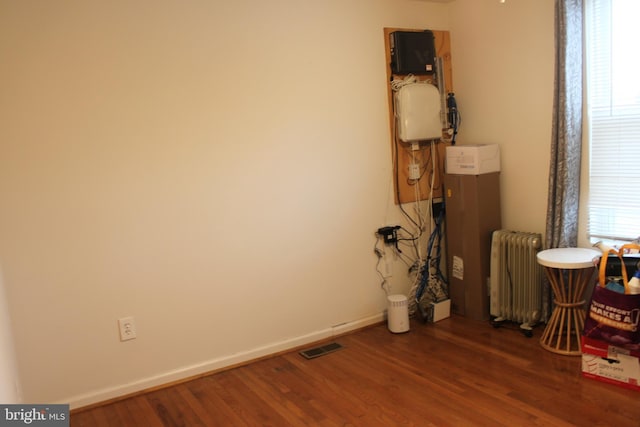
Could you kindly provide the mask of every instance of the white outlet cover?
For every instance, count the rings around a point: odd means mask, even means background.
[[[121,318],[118,321],[120,336],[120,341],[125,341],[137,338],[137,336],[134,318],[132,317],[127,317]]]

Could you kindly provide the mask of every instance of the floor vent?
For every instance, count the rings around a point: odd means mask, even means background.
[[[302,356],[308,359],[312,359],[332,352],[344,348],[341,344],[334,342],[321,346],[312,348],[305,350],[299,352]]]

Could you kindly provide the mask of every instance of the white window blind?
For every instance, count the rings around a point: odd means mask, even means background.
[[[638,19],[640,15],[640,0],[587,0],[585,14],[586,23],[587,95],[590,131],[590,172],[588,212],[589,216],[588,234],[594,240],[632,240],[640,236],[640,27]]]

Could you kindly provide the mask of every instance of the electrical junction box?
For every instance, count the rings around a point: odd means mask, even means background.
[[[405,75],[409,74],[420,75],[432,74],[435,70],[435,62],[436,52],[433,32],[428,30],[423,31],[395,31],[390,33],[391,69],[393,74]]]
[[[396,109],[398,136],[402,142],[406,142],[421,141],[433,139],[438,139],[442,137],[441,107],[440,91],[434,85],[427,83],[411,83],[401,87],[396,93]]]
[[[499,145],[495,144],[468,144],[466,145],[446,146],[446,174],[471,175],[477,175],[491,173],[500,171],[500,154]]]
[[[442,301],[430,303],[430,310],[432,314],[431,321],[434,323],[444,319],[450,317],[451,305],[451,299],[447,299]]]

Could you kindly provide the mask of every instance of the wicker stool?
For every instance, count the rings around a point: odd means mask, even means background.
[[[581,337],[584,326],[585,314],[585,302],[583,295],[587,285],[592,284],[595,279],[596,265],[597,260],[601,255],[600,251],[584,248],[556,248],[542,251],[537,254],[537,260],[544,268],[553,290],[555,308],[539,342],[543,348],[558,354],[576,356],[581,355]]]

